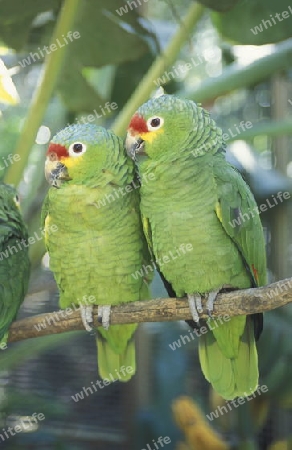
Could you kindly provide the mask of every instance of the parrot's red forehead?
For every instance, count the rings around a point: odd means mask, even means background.
[[[128,129],[130,129],[138,133],[145,133],[149,131],[147,125],[147,124],[144,118],[138,114],[135,114],[132,118],[129,125]]]
[[[57,156],[59,160],[61,157],[68,157],[68,151],[65,146],[60,145],[60,144],[51,143],[48,148],[47,155],[47,156],[54,153],[54,154],[58,155]]]

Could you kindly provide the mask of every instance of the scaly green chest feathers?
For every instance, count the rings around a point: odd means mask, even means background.
[[[110,190],[104,189],[94,189],[83,186],[69,184],[60,189],[50,188],[49,197],[51,206],[47,226],[51,228],[54,224],[58,231],[50,233],[48,237],[48,245],[51,257],[50,266],[59,280],[61,291],[61,306],[66,307],[71,303],[80,301],[84,295],[94,295],[96,299],[95,304],[107,304],[138,300],[143,290],[144,279],[135,280],[131,274],[140,269],[143,263],[143,240],[142,229],[139,214],[136,207],[136,192],[104,205],[100,201],[110,195]]]

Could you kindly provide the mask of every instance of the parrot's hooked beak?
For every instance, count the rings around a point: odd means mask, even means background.
[[[125,144],[127,153],[131,158],[135,160],[136,159],[136,155],[141,155],[146,156],[145,149],[145,143],[144,141],[140,136],[136,135],[132,135],[130,131],[129,131],[127,135],[126,141]]]
[[[68,173],[67,167],[58,160],[58,159],[53,157],[53,154],[49,154],[47,157],[45,164],[45,175],[46,179],[51,186],[58,188],[60,188],[61,184],[65,181],[67,181],[71,180]]]

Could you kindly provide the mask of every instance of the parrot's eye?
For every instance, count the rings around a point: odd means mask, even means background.
[[[152,117],[147,120],[147,126],[149,131],[151,131],[159,129],[163,125],[164,121],[162,118],[155,116],[156,117]]]
[[[85,153],[86,151],[86,145],[82,143],[78,142],[71,144],[69,148],[69,155],[72,156],[79,156]]]

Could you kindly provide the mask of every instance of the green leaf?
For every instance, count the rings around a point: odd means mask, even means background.
[[[292,2],[290,6],[288,0],[240,0],[238,4],[230,11],[223,13],[212,13],[213,22],[217,29],[224,38],[234,43],[242,44],[257,45],[278,42],[292,36]],[[283,12],[285,17],[282,16]]]
[[[134,61],[126,62],[119,65],[116,71],[115,81],[111,97],[113,101],[117,102],[120,107],[124,105],[127,101],[131,95],[133,91],[139,84],[142,78],[149,68],[153,62],[153,56],[149,53],[145,55]]]
[[[80,33],[80,38],[70,43],[64,64],[58,87],[61,97],[70,111],[91,111],[98,106],[103,104],[106,99],[102,99],[85,78],[82,71],[85,67],[92,67],[96,68],[114,64],[128,63],[140,58],[149,52],[149,43],[156,47],[156,42],[153,35],[143,28],[139,23],[139,17],[134,9],[121,17],[116,13],[117,7],[125,4],[121,1],[113,0],[104,0],[97,2],[85,2],[75,25],[75,30]]]
[[[24,46],[28,41],[33,20],[41,13],[52,10],[58,11],[61,5],[61,0],[37,0],[39,1],[31,0],[13,0],[13,3],[9,0],[0,0],[0,38],[5,44],[7,46],[19,52],[24,48]]]
[[[58,82],[58,92],[69,111],[81,112],[92,111],[98,106],[104,104],[105,100],[101,98],[94,88],[87,82],[82,73],[82,67],[77,59],[70,58],[70,64],[65,64]],[[75,95],[71,95],[73,91]]]
[[[33,17],[33,18],[42,12],[48,11],[60,6],[61,2],[60,0],[21,0],[13,0],[13,2],[10,0],[0,0],[0,20],[1,24],[9,24],[17,23],[21,19]]]
[[[80,11],[72,29],[67,31],[78,32],[81,37],[69,40],[66,33],[59,43],[51,41],[51,36],[53,21],[49,16],[40,20],[39,13],[50,12],[56,17],[62,3],[61,0],[25,0],[14,0],[13,8],[8,0],[0,0],[0,37],[6,45],[18,51],[22,51],[38,53],[41,57],[35,57],[35,63],[41,62],[50,49],[44,50],[44,45],[55,44],[58,52],[61,46],[67,45],[67,51],[57,89],[68,110],[76,112],[91,111],[98,105],[102,105],[107,99],[103,99],[88,82],[83,74],[84,68],[100,68],[104,66],[130,62],[140,58],[157,48],[155,36],[142,26],[139,21],[140,17],[135,9],[131,10],[120,16],[117,11],[120,7],[125,6],[124,0],[111,0],[85,1],[81,3]],[[26,55],[30,59],[30,63],[34,62],[30,55]]]
[[[148,51],[148,44],[145,38],[151,37],[150,33],[139,24],[139,16],[135,10],[129,12],[121,17],[117,14],[116,9],[125,3],[120,0],[100,0],[97,2],[84,2],[74,29],[80,33],[80,38],[76,40],[69,45],[68,54],[68,58],[77,58],[83,66],[87,66],[100,67],[105,65],[116,64],[125,61],[132,61]]]

